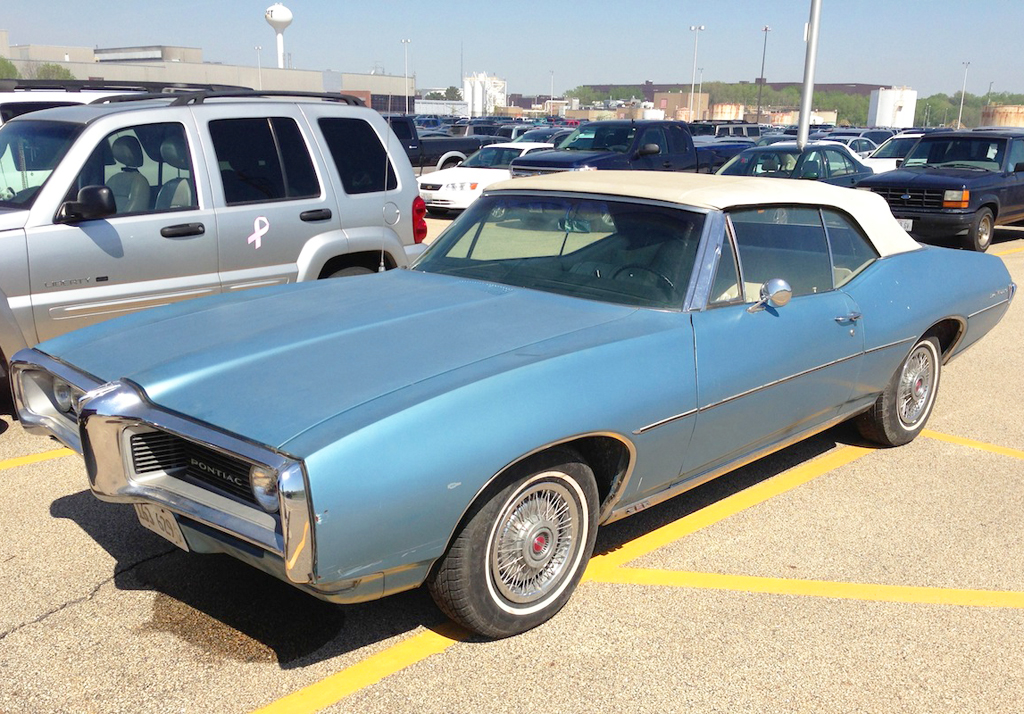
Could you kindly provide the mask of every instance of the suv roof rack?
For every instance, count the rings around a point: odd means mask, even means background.
[[[207,84],[147,81],[124,81],[100,79],[85,80],[69,79],[0,79],[0,91],[62,90],[68,92],[78,92],[87,90],[144,92],[151,94],[204,91],[229,91],[246,90],[246,87],[235,85]]]
[[[229,88],[224,89],[220,88],[212,88],[195,91],[184,89],[173,91],[177,95],[170,105],[179,106],[190,104],[203,104],[207,99],[228,98],[250,98],[273,97],[312,98],[342,103],[352,106],[365,106],[363,100],[353,95],[299,91],[277,90],[255,90],[244,88]],[[163,93],[129,94],[98,98],[91,103],[97,104],[140,101],[157,98],[167,98],[168,92]]]

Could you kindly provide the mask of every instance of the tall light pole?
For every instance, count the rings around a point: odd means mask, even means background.
[[[548,113],[549,115],[553,114],[553,98],[554,100],[553,91],[554,70],[550,70],[550,76],[551,78]]]
[[[705,29],[705,25],[691,25],[689,30],[695,33],[694,47],[693,68],[691,80],[691,89],[689,103],[689,121],[693,121],[693,98],[696,81],[697,57],[697,52],[699,33]]]
[[[958,124],[957,128],[962,129],[962,115],[968,70],[970,63],[969,61],[962,63],[964,67],[964,76],[958,117],[957,124]]]
[[[403,45],[405,58],[404,79],[404,87],[403,92],[405,95],[405,114],[409,114],[409,98],[408,75],[408,46],[412,39],[402,39],[401,41]]]
[[[258,89],[262,90],[262,82],[261,59],[261,53],[262,47],[258,45],[254,48],[257,54],[258,78]]]
[[[763,28],[764,35],[764,39],[761,70],[759,78],[759,85],[756,123],[760,124],[761,120],[762,92],[765,81],[765,70],[766,48],[768,34],[772,29],[766,24]]]
[[[698,68],[699,75],[698,84],[698,88],[697,93],[698,97],[702,97],[703,74],[704,68],[700,67],[702,68]],[[698,100],[698,104],[697,111],[701,114],[700,118],[703,119],[703,114],[701,106],[701,102],[702,101]]]

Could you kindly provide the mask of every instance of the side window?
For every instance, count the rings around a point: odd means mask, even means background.
[[[854,167],[851,161],[845,155],[838,151],[832,150],[827,150],[824,152],[828,164],[829,176],[834,177],[848,175],[854,172]]]
[[[663,154],[668,153],[668,145],[666,136],[661,128],[653,127],[648,127],[643,133],[639,145],[641,147],[647,144],[655,144],[659,146],[659,154]]]
[[[106,185],[113,191],[117,215],[135,214],[197,208],[198,204],[190,152],[184,127],[176,123],[161,123],[130,127],[111,133],[98,143],[68,193],[67,200],[74,200],[79,189],[89,185]]]
[[[255,202],[316,197],[320,195],[320,188],[308,149],[294,120],[282,117],[211,120],[209,127],[218,161],[227,204],[234,205]]]
[[[804,154],[803,160],[798,168],[794,178],[808,179],[812,179],[816,180],[824,177],[824,171],[822,151],[810,151]]]
[[[739,273],[737,265],[735,251],[730,236],[726,234],[722,247],[721,253],[710,293],[709,305],[714,306],[744,302],[743,285],[739,280]]]
[[[346,193],[351,194],[361,194],[396,189],[397,178],[389,157],[374,129],[365,120],[346,118],[320,118],[319,125]]]
[[[1017,167],[1022,163],[1024,163],[1024,139],[1014,139],[1011,144],[1009,159],[1009,171],[1018,171]]]
[[[782,278],[791,285],[794,297],[827,291],[833,288],[832,268],[824,229],[818,209],[801,206],[782,206],[773,208],[746,209],[734,211],[728,215],[739,253],[739,262],[746,302],[756,302],[759,297],[760,285],[773,278]]]
[[[837,288],[844,285],[879,257],[877,253],[858,225],[846,215],[830,209],[823,209],[822,214],[832,254],[834,283]]]

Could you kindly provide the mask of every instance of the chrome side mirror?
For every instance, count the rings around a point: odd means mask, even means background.
[[[780,308],[785,306],[790,300],[792,296],[792,289],[789,283],[782,279],[774,278],[765,282],[760,289],[760,300],[747,308],[748,312],[752,313],[763,310],[769,304],[773,307]]]

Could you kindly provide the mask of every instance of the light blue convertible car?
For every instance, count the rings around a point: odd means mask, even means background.
[[[135,504],[141,523],[189,551],[228,553],[323,599],[349,604],[426,585],[444,613],[473,630],[495,638],[519,633],[552,617],[570,597],[589,561],[598,528],[847,419],[855,419],[865,437],[889,446],[908,442],[921,431],[934,405],[942,365],[984,336],[1005,313],[1016,289],[1000,258],[918,245],[899,226],[875,194],[808,182],[662,173],[577,172],[512,181],[491,188],[437,240],[412,270],[219,296],[140,313],[79,330],[15,355],[12,376],[19,414],[26,428],[55,436],[84,455],[91,489],[102,500]]]

